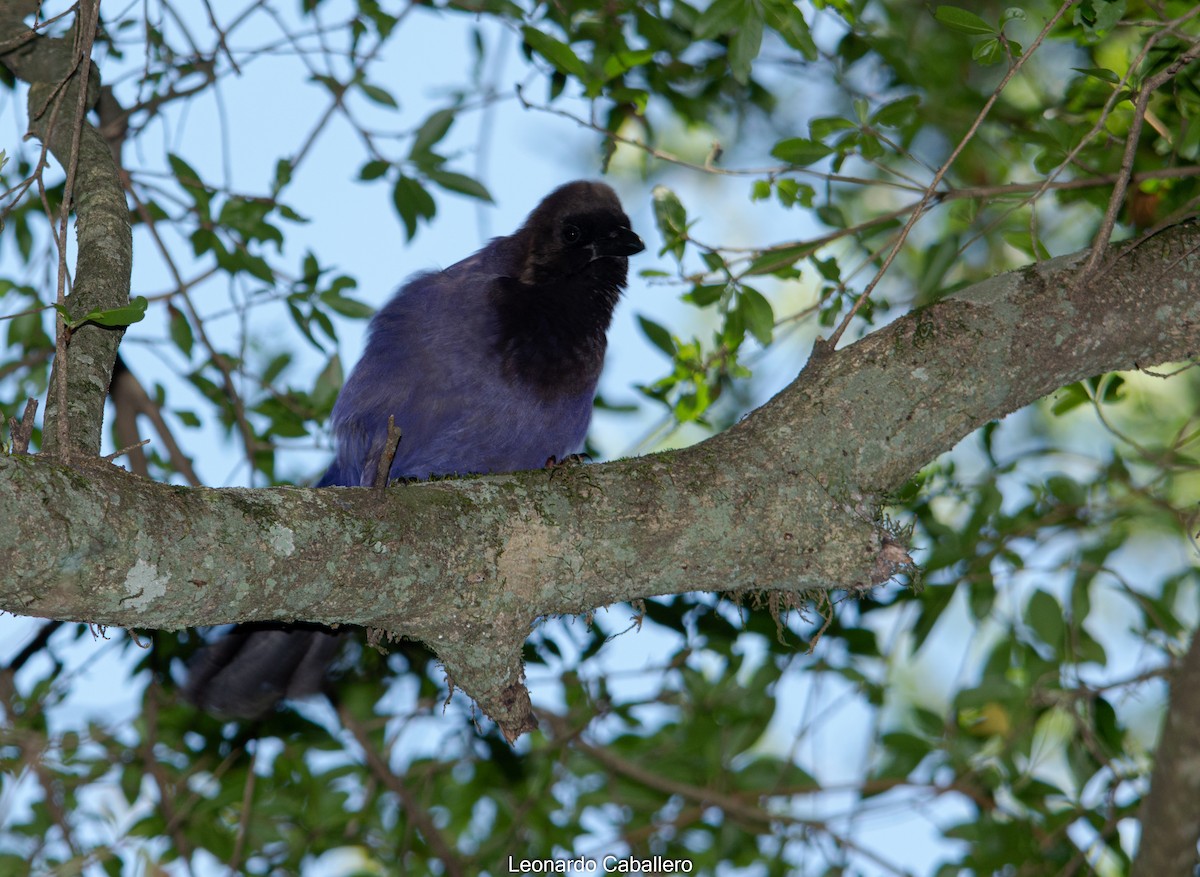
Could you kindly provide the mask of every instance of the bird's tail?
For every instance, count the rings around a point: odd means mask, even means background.
[[[190,661],[183,693],[186,699],[198,707],[220,718],[233,719],[257,719],[263,717],[284,699],[305,697],[322,691],[327,670],[347,634],[314,625],[245,624],[237,626],[201,649]]]

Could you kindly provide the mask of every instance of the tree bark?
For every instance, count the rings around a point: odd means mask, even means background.
[[[1200,864],[1200,770],[1200,636],[1193,635],[1191,645],[1171,679],[1169,704],[1156,754],[1149,792],[1143,800],[1140,814],[1141,836],[1131,877],[1155,877],[1168,874],[1191,875]]]
[[[907,555],[881,521],[888,494],[971,431],[1066,384],[1106,371],[1187,358],[1200,349],[1200,226],[1188,223],[1112,256],[1103,270],[1081,281],[1081,253],[999,276],[912,314],[819,361],[769,403],[729,431],[692,448],[596,466],[373,489],[194,489],[147,482],[108,465],[84,473],[37,457],[0,458],[0,570],[0,609],[22,614],[129,626],[170,628],[242,620],[302,620],[366,625],[423,641],[439,655],[452,677],[511,736],[532,726],[519,649],[532,625],[544,615],[581,613],[619,601],[699,590],[781,592],[798,601],[813,591],[878,585],[906,566]]]
[[[132,238],[124,192],[109,145],[86,119],[79,120],[78,153],[73,152],[81,80],[80,53],[69,39],[44,37],[31,32],[24,19],[35,12],[41,4],[25,0],[0,3],[0,61],[29,86],[27,103],[31,131],[65,169],[76,161],[72,203],[77,217],[78,252],[72,290],[65,303],[72,318],[128,305],[132,265]],[[104,403],[122,330],[85,323],[72,333],[67,354],[66,405],[68,448],[58,448],[58,400],[52,390],[46,405],[43,451],[95,455],[100,450]],[[92,105],[100,89],[94,65],[87,85]],[[54,375],[49,385],[56,387]]]

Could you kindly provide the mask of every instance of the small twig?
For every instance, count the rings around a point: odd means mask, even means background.
[[[1135,362],[1134,369],[1151,377],[1166,380],[1194,367],[1200,366],[1200,362],[1191,359],[1186,365],[1167,373],[1158,372],[1142,366]]]
[[[73,7],[48,19],[40,19],[40,10],[38,20],[31,25],[28,30],[6,41],[0,41],[0,54],[6,54],[16,50],[25,44],[38,38],[38,32],[48,30],[51,25],[66,17],[72,13]]]
[[[824,619],[821,628],[813,635],[806,653],[811,656],[817,644],[831,625],[834,619],[836,611],[827,591],[821,593],[824,600],[824,608],[818,604],[817,608],[818,614]]]
[[[1196,42],[1188,51],[1178,57],[1166,68],[1143,83],[1136,102],[1134,115],[1126,141],[1119,174],[1087,262],[1078,276],[1080,282],[1093,274],[1103,257],[1117,220],[1131,178],[1141,132],[1150,100],[1158,89],[1177,75],[1183,67],[1200,57],[1200,42]]]
[[[14,674],[21,669],[29,659],[46,647],[51,636],[65,622],[59,621],[48,621],[42,625],[32,640],[15,655],[4,669],[10,674]]]
[[[243,855],[253,800],[256,778],[255,764],[257,755],[257,742],[250,754],[250,762],[247,773],[242,802],[242,807],[234,847],[228,867],[231,877],[236,877]]]
[[[202,485],[194,471],[190,461],[181,450],[164,418],[156,401],[152,399],[133,373],[118,355],[117,364],[110,389],[110,397],[116,411],[114,425],[117,438],[127,450],[135,448],[138,441],[137,417],[142,414],[150,420],[164,445],[170,462],[190,485],[197,487]],[[130,471],[143,477],[149,478],[149,470],[145,454],[138,452],[129,456]]]
[[[53,822],[58,828],[61,836],[74,858],[78,859],[81,854],[70,820],[70,815],[63,805],[65,798],[63,783],[56,778],[47,765],[47,760],[44,752],[39,754],[31,761],[31,766],[43,790],[42,805]]]
[[[151,439],[144,439],[105,456],[101,457],[101,462],[111,462],[117,458],[122,456],[131,451],[144,446],[150,443]]]
[[[518,84],[515,88],[515,95],[522,108],[565,118],[608,139],[613,143],[628,145],[645,153],[655,159],[690,170],[717,175],[739,177],[756,176],[773,178],[787,174],[809,177],[829,183],[841,183],[891,188],[906,191],[921,191],[921,187],[902,182],[844,175],[785,165],[757,167],[726,168],[713,165],[711,156],[702,164],[688,161],[651,145],[647,142],[613,132],[597,122],[583,118],[567,110],[532,102],[524,95],[524,85]]]
[[[220,26],[217,20],[211,4],[208,0],[204,0],[204,6],[209,22],[217,36],[217,46],[225,55],[235,73],[240,76],[242,72],[233,53],[229,48],[227,41],[227,34]]]
[[[27,454],[32,437],[33,425],[38,405],[37,400],[29,398],[26,403],[22,418],[19,423],[15,417],[10,418],[9,423],[13,446],[12,450],[14,454]]]
[[[53,352],[53,348],[43,347],[29,352],[20,359],[8,362],[0,365],[0,379],[20,370],[42,364],[50,359]],[[27,313],[36,313],[46,310],[49,306],[29,310]],[[10,315],[0,319],[11,319]]]
[[[402,430],[396,426],[394,415],[389,415],[387,433],[378,459],[372,487],[380,489],[387,487],[391,467],[395,459],[402,436]]]

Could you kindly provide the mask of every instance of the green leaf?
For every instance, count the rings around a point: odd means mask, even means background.
[[[708,385],[702,383],[696,385],[695,392],[682,394],[673,407],[673,412],[677,420],[682,423],[698,421],[708,409],[711,404],[711,397]]]
[[[1026,607],[1025,620],[1041,642],[1055,650],[1056,654],[1061,653],[1064,639],[1065,627],[1062,608],[1054,597],[1042,590],[1036,590]]]
[[[320,300],[333,311],[343,316],[353,319],[367,319],[374,315],[376,309],[358,300],[342,296],[340,293],[331,290],[320,294]]]
[[[1000,22],[1001,29],[1009,22],[1015,20],[1019,20],[1023,21],[1027,19],[1027,14],[1024,9],[1017,7],[1007,7],[1001,17]]]
[[[300,224],[307,224],[310,220],[306,217],[298,213],[292,208],[285,204],[279,203],[277,205],[280,215],[287,220]]]
[[[1124,745],[1124,732],[1121,728],[1116,712],[1110,703],[1102,696],[1097,696],[1093,702],[1094,727],[1098,738],[1105,746],[1109,754],[1113,756],[1118,756],[1122,753]]]
[[[820,206],[816,211],[816,216],[820,221],[828,226],[835,228],[846,228],[848,225],[844,213],[836,204],[830,203]]]
[[[823,116],[811,119],[809,125],[809,131],[813,140],[820,141],[831,134],[841,131],[858,129],[858,123],[850,119],[839,116]]]
[[[815,189],[806,183],[802,183],[792,178],[784,178],[776,180],[776,195],[779,203],[788,209],[798,203],[805,207],[811,207],[815,197]]]
[[[1072,69],[1089,77],[1113,84],[1119,84],[1120,78],[1117,73],[1107,68],[1087,67],[1088,68],[1073,67]]]
[[[881,741],[884,746],[885,759],[872,774],[876,778],[885,778],[902,779],[908,776],[932,750],[931,744],[919,736],[905,732],[891,732],[882,735]]]
[[[993,37],[982,41],[974,46],[972,53],[973,59],[984,65],[991,65],[1001,62],[1006,56],[998,38]]]
[[[700,307],[705,307],[713,304],[720,300],[728,286],[727,284],[712,284],[710,285],[697,285],[690,291],[682,296],[682,299]]]
[[[314,386],[313,395],[325,405],[332,406],[344,382],[344,376],[339,355],[334,354],[318,377]]]
[[[176,178],[180,185],[191,197],[201,219],[209,219],[209,206],[212,196],[212,191],[202,182],[198,173],[178,155],[168,154],[168,161]]]
[[[773,274],[781,270],[790,268],[800,259],[812,254],[819,247],[810,243],[805,243],[786,246],[765,250],[755,257],[745,272],[746,276],[755,275]]]
[[[659,255],[669,252],[678,260],[682,260],[687,241],[687,218],[686,211],[681,202],[672,190],[661,184],[655,186],[652,193],[653,205],[656,224],[665,242]]]
[[[484,185],[471,177],[454,172],[439,170],[427,170],[425,176],[430,180],[438,184],[441,188],[481,200],[489,203],[493,202],[492,196]]]
[[[655,53],[654,49],[644,49],[646,50],[616,52],[605,59],[604,68],[604,75],[606,80],[612,80],[634,68],[648,64],[653,60]]]
[[[109,327],[125,327],[140,321],[144,318],[148,305],[148,300],[142,296],[138,296],[128,305],[108,310],[94,310],[78,320],[71,320],[67,309],[63,306],[55,304],[54,308],[62,315],[64,322],[69,328],[73,329],[88,323]]]
[[[740,0],[714,0],[696,20],[692,28],[692,34],[695,40],[707,40],[740,27],[747,11],[747,4]]]
[[[365,181],[376,179],[385,175],[392,165],[387,160],[370,160],[360,168],[359,175],[359,179]]]
[[[1081,383],[1075,383],[1062,388],[1054,395],[1051,410],[1055,416],[1060,416],[1079,406],[1091,402],[1091,397]]]
[[[814,257],[810,260],[824,279],[834,283],[842,283],[841,269],[836,257],[832,256],[826,259],[821,259]]]
[[[416,180],[402,174],[398,178],[393,190],[393,198],[394,204],[405,226],[407,238],[410,240],[415,236],[419,219],[431,219],[436,213],[436,205],[426,189]]]
[[[395,98],[386,90],[381,87],[362,81],[357,83],[357,85],[364,95],[374,102],[381,105],[398,109],[399,105]]]
[[[333,96],[340,96],[345,93],[347,86],[334,77],[322,74],[316,74],[311,77],[311,81],[317,82],[325,86]]]
[[[587,67],[569,46],[533,27],[524,26],[522,32],[526,45],[548,60],[555,68],[574,77],[584,83],[591,78]]]
[[[807,60],[812,61],[818,57],[818,49],[812,37],[810,29],[799,4],[791,0],[764,0],[764,16],[767,24],[780,35],[790,47],[802,53]]]
[[[427,118],[417,132],[410,150],[410,156],[428,153],[432,148],[446,136],[456,117],[456,109],[448,108],[437,111]]]
[[[732,74],[735,80],[744,85],[749,82],[752,64],[758,56],[761,46],[764,27],[763,19],[753,12],[752,5],[731,38],[728,51],[728,58]]]
[[[813,792],[820,790],[820,785],[810,774],[789,762],[766,756],[754,755],[749,763],[730,776],[738,789],[751,792],[756,791],[763,795],[777,794],[776,790],[782,787],[792,790],[801,787],[810,787]]]
[[[1125,399],[1123,388],[1126,382],[1122,375],[1113,373],[1088,379],[1088,383],[1092,388],[1098,402],[1105,404],[1113,404]]]
[[[896,128],[902,128],[916,121],[918,117],[917,112],[920,106],[920,97],[916,95],[911,95],[899,100],[891,102],[882,106],[872,115],[871,120],[874,125]]]
[[[1195,161],[1200,155],[1200,119],[1193,117],[1188,119],[1186,127],[1182,136],[1179,140],[1176,147],[1179,156],[1189,161]]]
[[[749,287],[743,286],[738,294],[738,307],[742,315],[747,330],[765,347],[771,343],[775,320],[772,307],[765,297],[755,290]]]
[[[938,620],[949,605],[956,591],[956,587],[952,584],[943,586],[927,587],[920,595],[919,601],[921,605],[920,613],[912,629],[913,645],[914,652],[919,650],[922,646]]]
[[[244,240],[272,241],[281,247],[283,242],[283,236],[279,229],[266,221],[266,217],[274,210],[274,203],[265,199],[232,197],[223,204],[216,222],[230,231],[236,232]]]
[[[290,353],[282,352],[271,359],[263,370],[260,380],[264,386],[272,384],[289,366],[292,362],[292,357]]]
[[[794,166],[806,166],[817,161],[833,152],[832,148],[820,142],[804,138],[790,138],[777,143],[771,151],[771,155]]]
[[[19,346],[29,351],[54,347],[54,343],[46,332],[42,312],[35,311],[8,318],[7,343],[12,346]]]
[[[190,357],[194,343],[194,337],[192,329],[186,315],[173,306],[169,306],[168,310],[170,315],[169,332],[172,341],[186,356]]]
[[[1075,8],[1074,22],[1081,25],[1094,36],[1098,36],[1109,30],[1120,21],[1126,11],[1126,0],[1083,0]]]
[[[184,188],[190,191],[197,189],[204,190],[205,188],[198,173],[186,162],[180,157],[171,152],[168,156],[168,161],[176,178]]]
[[[998,32],[996,28],[974,13],[954,6],[943,5],[936,8],[934,13],[935,19],[949,28],[965,33],[977,35],[992,35]]]
[[[280,158],[276,163],[274,183],[273,184],[273,194],[277,195],[291,182],[293,170],[293,166],[291,161],[285,158]]]
[[[637,318],[642,331],[653,344],[673,359],[678,349],[669,331],[659,324],[639,315]]]
[[[232,275],[244,272],[271,285],[274,281],[274,273],[264,259],[244,249],[238,249],[230,250],[220,249],[215,251],[218,267]]]

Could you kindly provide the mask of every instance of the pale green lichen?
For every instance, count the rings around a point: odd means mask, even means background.
[[[142,611],[158,598],[166,594],[166,587],[170,575],[159,575],[156,565],[150,563],[140,558],[135,565],[128,571],[124,583],[128,596],[123,599],[135,611]]]
[[[294,532],[289,528],[274,522],[267,531],[266,538],[269,546],[274,553],[286,557],[295,553]]]

